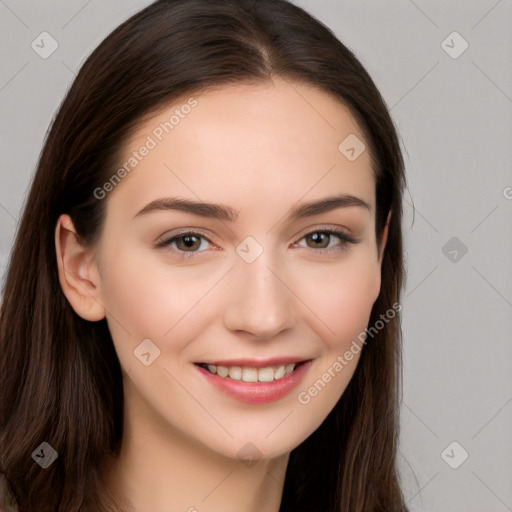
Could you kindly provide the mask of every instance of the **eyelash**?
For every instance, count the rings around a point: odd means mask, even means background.
[[[320,233],[329,235],[333,235],[339,238],[340,242],[339,244],[333,247],[320,249],[316,248],[303,247],[316,253],[323,254],[335,252],[341,253],[350,249],[349,244],[355,244],[359,242],[344,232],[338,230],[317,228],[303,235],[299,241],[304,240],[307,236]],[[170,244],[182,237],[189,235],[204,239],[210,243],[212,243],[206,236],[201,233],[192,231],[184,231],[162,240],[158,240],[155,244],[155,248],[161,248],[170,247]],[[206,251],[183,251],[179,249],[172,249],[179,254],[179,257],[184,259],[196,257],[196,255]],[[293,243],[297,244],[298,242]]]

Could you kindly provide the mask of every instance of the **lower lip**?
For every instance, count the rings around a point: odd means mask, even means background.
[[[290,374],[280,379],[269,382],[246,382],[218,376],[199,366],[196,366],[201,373],[206,377],[211,384],[224,393],[242,402],[254,404],[271,402],[276,401],[290,393],[301,381],[313,362],[311,360],[302,364]]]

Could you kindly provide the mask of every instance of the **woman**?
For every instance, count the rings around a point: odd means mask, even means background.
[[[274,511],[406,511],[396,469],[400,367],[399,300],[403,277],[401,210],[404,170],[397,134],[381,96],[363,67],[325,26],[286,0],[159,0],[132,17],[110,34],[86,61],[59,110],[45,144],[12,253],[1,312],[0,361],[4,382],[1,395],[0,466],[22,511],[192,510]]]

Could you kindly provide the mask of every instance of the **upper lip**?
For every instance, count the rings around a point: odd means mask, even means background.
[[[245,367],[259,368],[284,365],[294,363],[302,363],[310,360],[311,359],[295,356],[288,356],[284,357],[277,357],[266,359],[253,359],[245,358],[225,360],[203,361],[197,362],[200,363],[210,365],[230,367],[236,366]]]

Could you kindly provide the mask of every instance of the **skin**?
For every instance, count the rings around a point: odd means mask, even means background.
[[[81,246],[70,218],[63,213],[57,224],[55,238],[61,286],[76,313],[93,322],[106,317],[123,371],[125,399],[125,434],[119,459],[105,462],[105,484],[116,497],[124,497],[129,508],[136,511],[278,511],[289,453],[317,429],[343,393],[357,365],[359,353],[305,406],[298,401],[298,395],[317,381],[368,325],[369,315],[380,290],[381,260],[388,230],[378,248],[375,234],[375,186],[368,150],[351,162],[337,148],[350,133],[364,141],[364,136],[345,106],[333,96],[303,84],[276,78],[270,83],[254,85],[235,84],[193,95],[199,103],[106,197],[107,216],[98,243],[93,247]],[[267,404],[246,404],[219,392],[202,376],[193,362],[242,357],[261,358],[292,355],[314,360],[301,384],[285,397]],[[152,200],[171,196],[228,205],[240,212],[236,221],[223,221],[174,210],[159,210],[136,216]],[[337,194],[349,194],[364,200],[370,207],[348,206],[293,221],[285,217],[296,204],[322,199]],[[127,143],[125,156],[138,149],[159,123],[167,120],[178,104],[172,104],[142,124]],[[180,227],[198,231],[207,238],[197,240],[192,258],[180,259],[178,250],[187,251],[181,240],[157,249],[154,242],[174,235]],[[147,367],[133,353],[143,339],[151,339],[162,353]],[[250,235],[264,250],[250,265],[235,250]],[[335,235],[316,243],[306,234],[336,228],[358,240],[343,247]],[[250,442],[255,464],[245,464],[238,452]]]

